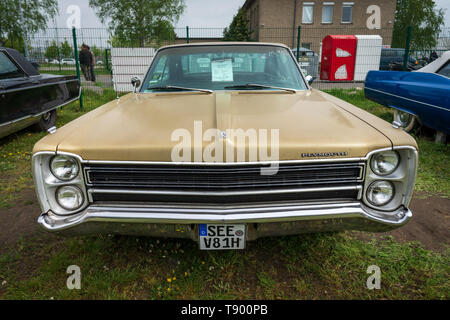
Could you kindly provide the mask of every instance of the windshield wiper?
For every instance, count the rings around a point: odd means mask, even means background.
[[[207,93],[213,93],[213,91],[212,90],[204,89],[193,88],[178,86],[166,85],[168,86],[161,86],[149,87],[145,89],[148,90],[175,90],[180,91],[184,90],[189,91],[195,91]]]
[[[265,89],[263,88],[271,89],[275,89],[287,91],[292,93],[296,93],[296,90],[294,89],[289,88],[285,88],[273,86],[258,84],[249,83],[247,84],[238,85],[228,86],[224,87],[224,89],[230,89],[249,88],[260,88]]]

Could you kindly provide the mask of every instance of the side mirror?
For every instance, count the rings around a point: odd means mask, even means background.
[[[134,89],[134,93],[138,92],[137,91],[137,88],[141,85],[141,81],[139,77],[135,76],[134,75],[131,79],[131,83]]]
[[[305,79],[308,83],[310,85],[313,83],[314,79],[315,78],[310,75],[307,75],[305,78]]]

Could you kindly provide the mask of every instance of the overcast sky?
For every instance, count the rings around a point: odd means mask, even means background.
[[[185,0],[186,8],[182,16],[177,24],[177,27],[183,27],[187,26],[194,27],[225,27],[229,25],[238,8],[244,4],[245,0]],[[89,6],[89,0],[59,0],[59,11],[60,15],[56,19],[56,23],[57,27],[66,27],[67,18],[71,15],[67,13],[67,8],[71,5],[79,5],[81,12],[81,28],[97,28],[104,27],[96,16],[94,11]],[[450,27],[450,0],[435,0],[438,7],[446,9],[445,22],[446,27]],[[48,27],[55,27],[54,23],[50,22]]]

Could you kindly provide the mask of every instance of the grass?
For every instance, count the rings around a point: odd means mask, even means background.
[[[388,237],[382,237],[375,240],[362,240],[353,232],[342,232],[259,239],[249,243],[246,251],[209,252],[199,251],[196,243],[186,240],[127,237],[101,235],[89,237],[59,238],[47,233],[36,233],[19,240],[15,245],[0,249],[0,299],[265,299],[448,299],[450,295],[449,273],[450,259],[449,248],[442,252],[435,252],[423,249],[418,243],[399,243]],[[11,207],[17,202],[22,190],[32,187],[30,168],[30,154],[33,144],[46,134],[27,129],[3,139],[0,144],[0,207]],[[416,190],[449,196],[449,148],[445,145],[437,145],[425,138],[417,138],[420,148],[420,163]],[[85,97],[85,109],[81,112],[77,101],[58,112],[58,127],[112,99],[115,94],[107,92],[108,96],[91,93]],[[364,100],[361,92],[340,91],[332,93],[389,121],[390,110]],[[81,290],[68,290],[65,284],[69,275],[65,272],[70,265],[81,266]],[[367,269],[372,264],[381,268],[381,290],[368,290],[366,286]]]
[[[417,244],[400,244],[391,239],[367,242],[353,238],[350,232],[337,234],[318,234],[262,239],[250,243],[246,251],[212,252],[199,251],[197,245],[190,241],[170,240],[147,238],[101,236],[67,239],[63,241],[29,241],[19,245],[21,249],[11,249],[9,253],[0,256],[0,282],[7,281],[0,289],[0,297],[4,299],[226,299],[409,299],[445,299],[449,297],[449,253],[435,253],[423,249]],[[68,275],[66,271],[69,265],[81,266],[81,290],[67,290],[66,285]],[[372,264],[381,268],[381,290],[368,290],[366,286],[367,269]],[[40,261],[30,263],[37,255]]]

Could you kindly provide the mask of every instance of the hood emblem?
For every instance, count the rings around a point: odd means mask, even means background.
[[[301,157],[334,157],[343,156],[347,156],[348,153],[346,152],[324,152],[322,153],[303,153],[302,152]]]
[[[227,138],[227,134],[226,131],[221,131],[220,135],[221,135],[222,138]]]

